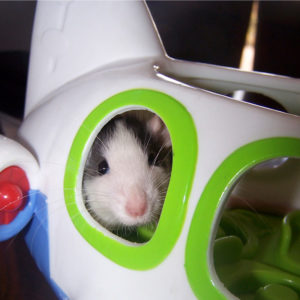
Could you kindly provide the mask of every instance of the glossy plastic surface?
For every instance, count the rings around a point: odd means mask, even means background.
[[[31,51],[26,107],[25,111],[26,115],[44,101],[43,98],[65,84],[85,74],[119,61],[160,56],[165,55],[158,35],[155,29],[144,1],[39,1],[37,5]]]

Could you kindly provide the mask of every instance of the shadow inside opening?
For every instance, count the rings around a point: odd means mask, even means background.
[[[167,192],[172,166],[172,146],[170,137],[167,127],[157,115],[147,110],[133,110],[117,115],[106,124],[99,132],[89,152],[85,165],[82,186],[84,203],[87,210],[94,219],[101,225],[115,234],[127,240],[138,243],[143,243],[149,241],[156,229]]]

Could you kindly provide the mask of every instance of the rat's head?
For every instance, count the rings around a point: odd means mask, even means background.
[[[86,165],[83,187],[86,200],[86,205],[92,215],[103,225],[109,228],[136,226],[158,221],[168,185],[171,167],[171,141],[166,127],[157,116],[149,113],[144,113],[142,118],[129,113],[115,118],[105,125],[98,135],[91,149]]]

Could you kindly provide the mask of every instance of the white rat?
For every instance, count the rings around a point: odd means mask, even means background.
[[[117,116],[106,124],[99,133],[91,149],[85,166],[83,182],[83,188],[86,206],[93,217],[102,225],[111,230],[126,227],[134,227],[155,222],[159,219],[160,214],[168,186],[171,169],[172,159],[171,140],[167,129],[159,117],[149,112],[145,111],[141,114],[130,112]]]

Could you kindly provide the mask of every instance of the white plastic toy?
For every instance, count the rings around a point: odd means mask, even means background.
[[[29,224],[26,243],[40,268],[60,299],[236,299],[219,280],[215,272],[212,260],[212,248],[220,213],[225,204],[226,197],[242,174],[257,164],[274,158],[291,157],[300,159],[300,80],[291,78],[241,71],[211,65],[174,60],[166,55],[146,5],[141,1],[40,1],[37,6],[31,52],[29,78],[24,121],[19,132],[22,144],[4,137],[0,138],[0,188],[12,190],[12,197],[19,199],[29,190],[27,200],[18,208],[20,214],[9,211],[2,204],[2,218],[6,223],[0,226],[0,240],[8,239]],[[158,227],[149,242],[142,244],[126,241],[103,228],[89,215],[83,203],[81,188],[83,167],[92,143],[102,126],[118,113],[134,109],[148,109],[158,114],[168,127],[172,141],[174,156],[171,180]],[[260,93],[271,97],[284,106],[288,114],[235,100],[222,95],[241,89]],[[289,201],[299,208],[296,199],[300,192],[300,186]],[[20,181],[27,178],[29,186],[20,188]],[[290,187],[287,182],[284,191],[276,193],[279,199]],[[288,171],[296,173],[294,179],[299,181],[299,174],[292,168]]]

